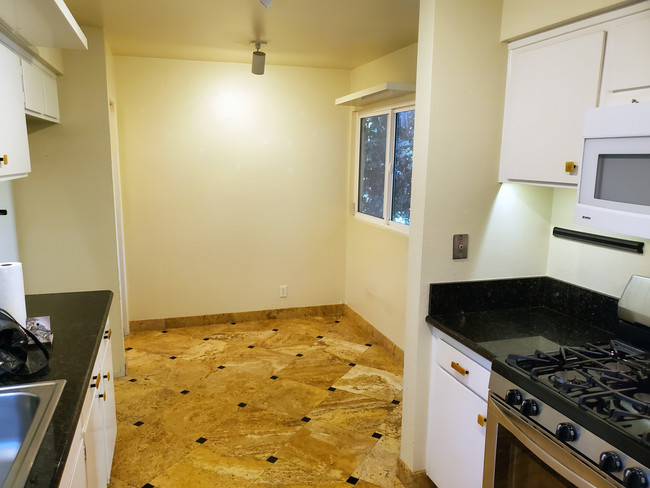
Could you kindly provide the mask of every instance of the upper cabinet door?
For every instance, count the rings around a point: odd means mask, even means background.
[[[606,37],[603,30],[586,34],[572,34],[510,50],[500,165],[500,182],[521,182],[557,186],[575,186],[578,182],[577,171],[567,172],[564,163],[572,161],[579,165],[582,153],[582,131],[585,108],[597,106],[600,86],[600,76]]]
[[[30,163],[25,114],[21,67],[19,57],[0,43],[0,72],[2,76],[0,83],[0,105],[1,109],[0,128],[0,180],[7,180],[27,176],[30,170]]]
[[[614,104],[631,103],[633,99],[642,102],[650,102],[650,12],[644,12],[615,21],[608,30],[607,51],[604,67],[603,78],[603,89],[601,97],[601,104]]]

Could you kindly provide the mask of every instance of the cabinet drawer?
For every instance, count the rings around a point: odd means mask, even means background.
[[[487,401],[488,389],[488,385],[490,372],[471,359],[442,340],[440,340],[438,346],[437,357],[437,361],[441,368],[448,372],[457,380],[469,388],[482,398]]]

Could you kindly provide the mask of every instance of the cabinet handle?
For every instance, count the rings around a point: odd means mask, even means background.
[[[487,421],[487,417],[485,417],[478,413],[477,422],[480,426],[484,427]]]
[[[469,371],[465,369],[457,363],[453,361],[451,361],[451,366],[452,368],[463,376],[468,375],[469,373]]]
[[[8,164],[8,157],[5,153],[1,158],[0,156],[0,162],[3,162],[5,166],[6,165]]]
[[[98,388],[99,386],[99,375],[94,375],[93,377],[92,375],[92,380],[96,382],[95,383],[91,383],[90,385],[90,388]]]
[[[109,329],[105,334],[104,338],[110,340],[112,333],[112,329]]]
[[[102,377],[108,380],[106,381],[110,381],[110,376],[111,378],[110,372],[110,371],[105,375]]]
[[[101,399],[102,397],[105,402],[107,398],[107,395],[105,391],[104,393],[98,395]]]
[[[566,162],[565,163],[565,172],[570,173],[572,173],[576,171],[577,167],[576,163],[572,161],[568,161]]]

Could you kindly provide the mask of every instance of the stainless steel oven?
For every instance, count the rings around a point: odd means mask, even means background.
[[[592,465],[570,448],[560,442],[548,432],[531,422],[515,408],[508,405],[492,393],[488,401],[485,465],[483,487],[488,488],[594,488],[622,486],[615,483],[596,467]]]

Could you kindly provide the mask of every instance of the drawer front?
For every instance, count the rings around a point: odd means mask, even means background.
[[[487,402],[489,377],[490,372],[471,359],[454,348],[443,340],[439,340],[437,355],[437,362],[444,370],[448,372],[457,380],[469,388]]]

